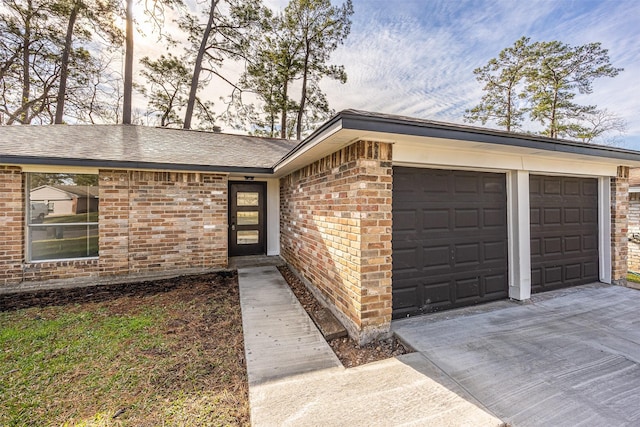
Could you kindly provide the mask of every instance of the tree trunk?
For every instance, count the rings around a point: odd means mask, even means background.
[[[131,124],[133,78],[133,51],[134,47],[133,34],[133,4],[134,0],[127,0],[126,17],[126,31],[125,54],[124,88],[123,113],[123,124]]]
[[[25,25],[23,42],[22,53],[23,80],[22,93],[21,108],[22,112],[19,121],[23,124],[28,124],[28,106],[30,94],[30,53],[31,21],[33,10],[32,1],[28,0],[28,13],[25,19]]]
[[[558,93],[557,88],[554,93],[554,96],[552,106],[551,114],[550,133],[550,137],[553,138],[557,138],[557,127],[556,123],[557,119],[556,120],[557,101]]]
[[[288,100],[288,78],[283,85],[283,99],[281,119],[281,129],[280,136],[283,140],[287,138],[287,116],[288,110],[287,106]]]
[[[508,98],[507,110],[506,127],[506,131],[509,132],[511,131],[512,110],[512,88],[510,87],[507,94]]]
[[[301,140],[302,124],[303,117],[306,101],[307,86],[308,74],[308,67],[310,51],[309,43],[307,42],[304,61],[303,70],[303,76],[301,92],[301,98],[297,117],[296,130],[296,139]]]
[[[202,68],[202,63],[206,49],[207,44],[213,25],[215,14],[215,9],[219,0],[211,0],[211,6],[208,20],[198,52],[194,66],[189,96],[183,127],[185,129],[191,129],[191,122],[194,110],[200,73]]]
[[[66,85],[67,81],[69,60],[73,36],[74,28],[80,6],[79,0],[76,0],[73,6],[70,14],[62,57],[61,64],[60,80],[57,98],[55,118],[54,121],[55,124],[63,124],[64,107],[66,91]]]

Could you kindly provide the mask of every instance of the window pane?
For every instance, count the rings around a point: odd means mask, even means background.
[[[238,225],[255,225],[259,224],[259,211],[249,211],[247,212],[237,212],[237,221]]]
[[[241,245],[246,244],[255,244],[259,243],[259,232],[256,230],[252,230],[248,231],[237,231],[237,244]]]
[[[259,200],[259,192],[237,192],[237,206],[258,206]]]
[[[98,216],[99,206],[98,175],[29,173],[27,181],[28,185],[27,219],[28,225],[28,239],[30,259],[35,261],[90,257],[98,256]]]
[[[72,174],[56,174],[30,173],[29,178],[29,214],[28,219],[30,224],[49,223],[74,223],[97,222],[97,216],[99,208],[98,185],[98,175]]]
[[[66,225],[62,224],[53,226],[35,226],[30,228],[30,236],[31,260],[44,260],[74,258],[89,257],[98,256],[98,225]]]

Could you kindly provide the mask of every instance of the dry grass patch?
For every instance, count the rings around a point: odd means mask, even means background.
[[[12,303],[4,298],[0,303],[0,339],[0,426],[41,425],[98,426],[219,425],[249,425],[248,387],[245,368],[240,307],[236,276],[206,275],[109,288],[109,296],[105,297],[105,289],[63,292],[56,301],[73,300],[84,302],[10,310]],[[33,304],[48,305],[35,295]]]

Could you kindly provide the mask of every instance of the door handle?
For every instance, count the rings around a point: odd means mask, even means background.
[[[236,226],[235,223],[232,223],[231,226],[231,230],[234,231],[236,230]]]

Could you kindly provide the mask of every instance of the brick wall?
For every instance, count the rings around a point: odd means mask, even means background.
[[[227,265],[227,177],[220,175],[206,175],[194,173],[144,172],[133,171],[129,173],[129,215],[128,219],[129,273],[137,273],[172,269],[179,270]]]
[[[309,165],[281,179],[280,184],[281,218],[281,256],[311,285],[311,289],[323,299],[346,326],[351,336],[363,343],[389,332],[392,306],[391,291],[391,217],[392,177],[391,144],[360,141]]]
[[[6,285],[21,276],[24,245],[24,203],[23,177],[20,167],[0,166],[0,239],[2,243],[0,247],[0,285]]]
[[[227,267],[227,175],[213,174],[101,170],[99,174],[99,258],[61,261],[26,263],[24,253],[24,179],[19,168],[0,167],[0,209],[3,213],[0,234],[7,243],[0,251],[0,283],[6,291],[43,287],[62,286],[137,278],[152,274],[181,274]]]
[[[612,265],[612,282],[621,285],[625,285],[628,268],[628,224],[629,202],[629,168],[621,166],[618,169],[617,176],[611,180],[611,223]]]
[[[628,270],[635,272],[640,272],[640,193],[630,193],[629,198],[628,229],[629,236],[628,251]]]

